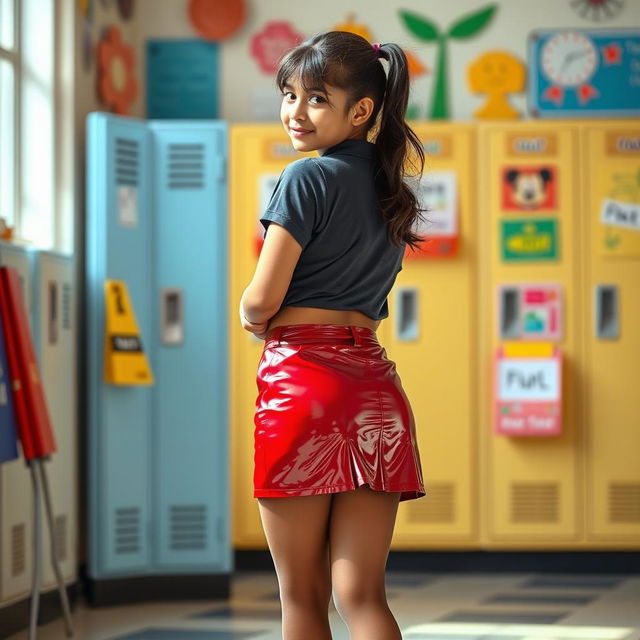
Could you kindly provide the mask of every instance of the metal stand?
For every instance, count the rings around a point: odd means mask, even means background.
[[[28,640],[36,640],[37,626],[41,585],[42,561],[42,526],[40,504],[40,497],[43,488],[50,538],[52,566],[55,573],[62,605],[67,637],[71,638],[74,636],[71,622],[71,614],[65,585],[58,561],[56,545],[53,512],[45,466],[46,458],[35,458],[27,463],[31,470],[34,501],[34,534],[33,539],[34,567],[32,585],[32,592],[29,633]]]

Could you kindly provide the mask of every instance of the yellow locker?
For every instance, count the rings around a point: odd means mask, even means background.
[[[482,546],[489,548],[553,548],[572,547],[583,537],[583,438],[580,426],[581,379],[582,301],[580,297],[580,221],[579,130],[576,124],[558,121],[482,123],[478,125],[478,161],[480,236],[479,334],[480,460]],[[544,437],[520,437],[494,433],[493,414],[493,369],[496,350],[507,342],[499,328],[504,318],[498,318],[498,285],[519,283],[541,283],[561,286],[564,315],[562,335],[555,341],[562,355],[562,431],[560,435]],[[535,260],[526,251],[539,254]]]
[[[257,262],[258,240],[264,232],[259,220],[278,177],[287,164],[305,155],[294,150],[281,125],[246,124],[230,126],[230,196],[229,201],[230,223],[230,334],[231,340],[230,379],[231,469],[232,541],[235,548],[268,548],[259,516],[257,500],[253,496],[253,419],[257,394],[256,374],[264,342],[241,328],[238,311],[241,295],[253,276]]]
[[[585,368],[584,377],[587,516],[587,536],[591,547],[640,548],[640,394],[637,389],[640,378],[640,296],[640,130],[638,120],[586,122],[581,126],[585,194],[583,259],[585,282],[581,316],[585,319]]]
[[[439,184],[457,214],[457,251],[451,255],[435,258],[404,257],[403,268],[389,297],[390,316],[380,324],[378,335],[390,358],[396,362],[399,375],[413,408],[427,497],[400,503],[392,545],[393,549],[460,548],[476,547],[479,533],[477,506],[479,496],[477,451],[476,358],[477,347],[476,328],[479,318],[477,288],[477,258],[476,241],[478,234],[475,193],[475,132],[473,124],[414,122],[410,124],[423,144],[426,156],[422,184]],[[433,216],[427,211],[426,218],[433,221]]]

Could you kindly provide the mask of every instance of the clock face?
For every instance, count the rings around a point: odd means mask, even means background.
[[[578,32],[562,32],[555,35],[546,42],[541,50],[542,69],[547,77],[555,84],[563,86],[577,86],[586,82],[595,72],[597,65],[597,52],[592,40]]]

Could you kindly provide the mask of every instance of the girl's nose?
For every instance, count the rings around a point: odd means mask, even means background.
[[[301,100],[297,100],[290,104],[289,111],[290,118],[293,120],[298,120],[305,119],[305,113],[304,106]]]

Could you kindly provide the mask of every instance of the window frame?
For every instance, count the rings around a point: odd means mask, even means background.
[[[21,239],[21,186],[22,182],[21,159],[21,115],[22,103],[21,99],[22,87],[21,69],[22,65],[21,51],[22,35],[22,21],[21,2],[17,0],[8,0],[12,3],[13,19],[13,49],[6,49],[0,44],[0,59],[13,66],[13,139],[12,143],[13,155],[12,159],[13,165],[13,201],[14,207],[12,225],[14,229],[14,238]]]

